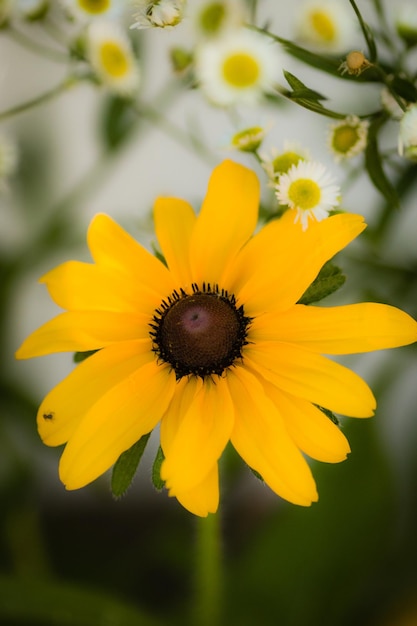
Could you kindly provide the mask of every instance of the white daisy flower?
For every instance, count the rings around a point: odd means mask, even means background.
[[[121,0],[61,0],[61,2],[72,17],[82,21],[90,21],[99,18],[108,18],[116,16],[120,14],[125,3]]]
[[[326,218],[331,210],[339,204],[340,188],[334,182],[324,165],[318,162],[310,161],[300,161],[297,165],[293,165],[288,172],[281,175],[276,185],[276,195],[280,204],[288,207],[296,212],[295,223],[300,221],[304,231],[307,227],[309,219],[320,221]]]
[[[282,65],[276,44],[272,43],[261,35],[242,29],[229,32],[221,37],[203,42],[196,51],[195,66],[196,77],[202,91],[211,102],[221,106],[233,105],[239,103],[253,104],[260,100],[263,94],[272,88],[282,69]]]
[[[345,159],[349,159],[364,151],[366,147],[368,134],[369,122],[365,120],[361,120],[356,116],[352,115],[330,125],[328,137],[328,146],[337,162],[341,161]]]
[[[297,38],[305,43],[335,53],[354,48],[354,43],[357,38],[358,27],[355,14],[349,3],[344,0],[307,0],[298,8],[295,29]]]
[[[281,175],[288,172],[293,165],[297,165],[301,161],[306,161],[311,159],[308,151],[295,142],[285,141],[283,145],[283,151],[278,151],[275,147],[271,149],[269,154],[261,154],[261,164],[274,186]]]
[[[412,105],[404,114],[400,122],[400,128],[398,142],[398,151],[400,155],[417,162],[417,105]]]
[[[186,0],[135,0],[134,4],[136,11],[133,16],[134,22],[130,28],[142,29],[155,27],[160,28],[173,27],[180,23],[183,17]]]
[[[201,5],[195,6],[192,10],[191,16],[199,35],[206,37],[214,37],[227,30],[234,29],[242,27],[247,17],[247,13],[246,8],[241,0],[208,0]]]
[[[1,134],[0,139],[0,191],[3,191],[7,189],[7,181],[16,171],[18,163],[18,151],[17,144],[11,138]]]
[[[140,73],[138,64],[133,52],[130,40],[120,26],[114,22],[107,22],[95,21],[90,24],[87,33],[87,57],[98,79],[111,90],[125,96],[131,95],[138,89],[140,80]]]

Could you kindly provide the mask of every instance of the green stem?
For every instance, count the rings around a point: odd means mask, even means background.
[[[222,595],[222,568],[220,528],[220,517],[218,512],[217,514],[209,514],[207,518],[197,518],[197,561],[195,571],[196,596],[192,623],[196,626],[216,626],[220,625]]]
[[[15,26],[9,26],[9,35],[18,43],[23,47],[35,53],[43,56],[49,60],[60,63],[67,62],[69,61],[69,56],[65,52],[57,50],[35,41],[22,32],[17,30]]]
[[[218,160],[201,141],[197,136],[189,134],[179,127],[175,125],[160,112],[153,108],[147,105],[138,104],[133,107],[136,113],[146,119],[157,127],[162,130],[173,139],[183,146],[187,146],[194,151],[205,161],[211,166],[214,166]]]
[[[50,90],[28,101],[22,103],[0,113],[0,121],[7,119],[13,116],[31,109],[50,100],[51,100],[61,93],[75,85],[80,80],[71,75],[67,77],[60,83]]]

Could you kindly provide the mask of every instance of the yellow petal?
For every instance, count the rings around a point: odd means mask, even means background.
[[[154,207],[154,218],[156,234],[164,257],[173,276],[176,283],[184,288],[191,286],[192,281],[189,258],[189,253],[190,239],[196,219],[195,213],[190,205],[182,199],[161,197],[156,200]]]
[[[353,417],[369,417],[373,415],[376,407],[376,401],[370,389],[363,379],[347,368],[318,354],[309,351],[294,344],[288,344],[276,342],[258,343],[254,346],[248,345],[245,349],[244,359],[248,366],[254,367],[256,372],[287,393],[304,399],[335,412]]]
[[[167,366],[159,366],[154,359],[150,362],[146,363],[104,394],[86,413],[66,446],[60,461],[60,478],[68,489],[76,489],[84,486],[97,478],[112,466],[121,454],[129,448],[145,434],[153,429],[164,413],[172,397],[175,387],[175,377]]]
[[[121,227],[108,216],[104,214],[98,214],[93,218],[88,231],[88,243],[93,259],[97,264],[123,272],[151,291],[168,295],[172,292],[173,286],[172,278],[167,269],[159,260],[142,246]]]
[[[287,430],[296,445],[310,457],[323,462],[334,463],[345,460],[350,448],[348,441],[338,426],[331,421],[324,413],[307,401],[284,393],[276,387],[270,384],[265,386],[267,394],[280,409]]]
[[[195,226],[191,241],[191,259],[194,281],[200,285],[204,282],[219,283],[222,287],[222,276],[228,265],[253,232],[257,222],[259,198],[259,182],[254,172],[236,163],[227,160],[214,169],[209,182],[207,193]]]
[[[111,389],[126,379],[134,372],[154,358],[149,351],[148,342],[138,341],[114,345],[99,351],[76,366],[74,370],[47,394],[40,406],[37,417],[39,434],[46,445],[56,446],[67,442],[73,434],[85,415],[94,404]]]
[[[192,405],[196,396],[202,392],[203,380],[198,377],[182,377],[177,383],[175,393],[169,406],[161,421],[160,430],[160,434],[161,446],[164,452],[165,457],[171,454],[172,446],[184,417],[187,413]]]
[[[98,310],[132,312],[145,313],[150,314],[167,294],[163,291],[158,292],[157,282],[152,290],[140,283],[139,279],[128,277],[116,269],[74,261],[70,261],[60,265],[43,276],[40,281],[46,284],[51,297],[60,307],[69,310]]]
[[[296,504],[307,506],[318,499],[315,483],[308,465],[288,433],[280,413],[280,408],[266,395],[262,386],[255,376],[240,366],[228,371],[228,382],[236,410],[236,418],[231,440],[236,450],[249,466],[258,472],[273,491],[287,500]]]
[[[151,352],[151,346],[149,336],[149,316],[137,314],[127,314],[104,311],[73,311],[60,314],[33,332],[24,342],[16,353],[18,359],[35,357],[57,352],[76,351],[88,351],[102,348],[116,342],[143,339],[147,339]]]
[[[257,317],[253,322],[251,329],[251,340],[275,340],[298,344],[315,351],[328,354],[350,354],[397,347],[417,341],[417,322],[401,310],[387,305],[372,303],[363,303],[329,308],[297,305],[279,315],[273,314]]]
[[[191,490],[205,479],[221,455],[229,439],[233,425],[234,417],[233,406],[225,379],[216,376],[215,382],[209,379],[205,380],[203,385],[197,390],[185,413],[180,420],[177,431],[168,449],[164,449],[165,459],[161,468],[161,476],[172,496]],[[177,402],[168,410],[177,410]],[[167,419],[165,414],[163,422]],[[161,435],[161,444],[163,439]]]
[[[230,270],[225,287],[231,290],[244,307],[247,315],[254,316],[265,312],[285,310],[296,303],[315,278],[323,265],[358,235],[366,227],[361,216],[349,214],[339,214],[313,224],[304,232],[299,223],[295,224],[290,210],[283,217],[270,223],[251,239],[241,252]]]
[[[219,501],[218,469],[217,462],[213,468],[199,485],[188,491],[175,494],[178,501],[188,510],[192,513],[205,518],[210,513],[216,513]]]

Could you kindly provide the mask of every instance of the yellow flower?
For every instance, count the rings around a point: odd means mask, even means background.
[[[81,488],[108,470],[123,452],[160,423],[161,443],[165,458],[160,472],[168,490],[190,511],[203,517],[218,507],[218,462],[229,440],[248,465],[258,472],[276,493],[294,503],[307,506],[318,498],[315,483],[303,453],[321,461],[338,462],[345,458],[350,449],[344,434],[317,406],[354,417],[369,417],[375,412],[375,398],[366,383],[355,373],[322,355],[356,353],[402,345],[417,341],[417,323],[405,313],[386,305],[368,303],[326,308],[296,304],[324,263],[365,229],[361,215],[339,214],[313,224],[304,232],[288,212],[253,235],[258,216],[259,184],[253,171],[227,160],[214,170],[198,218],[189,204],[179,198],[159,197],[154,208],[156,233],[167,266],[142,247],[107,215],[96,215],[88,231],[88,243],[94,263],[69,261],[42,277],[54,301],[65,311],[27,337],[16,356],[24,359],[61,351],[99,350],[83,362],[46,396],[38,412],[38,429],[45,444],[53,446],[66,444],[60,463],[60,477],[68,489]]]

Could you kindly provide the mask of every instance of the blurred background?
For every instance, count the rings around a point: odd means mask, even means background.
[[[163,194],[187,198],[197,209],[204,195],[212,166],[230,157],[254,168],[260,177],[265,206],[273,201],[266,174],[252,155],[230,149],[232,136],[246,127],[261,126],[268,130],[262,150],[282,149],[285,140],[294,141],[308,149],[314,159],[324,162],[343,188],[343,209],[365,215],[369,225],[367,232],[336,260],[347,276],[346,285],[325,303],[347,303],[371,300],[392,304],[417,317],[417,164],[397,157],[398,120],[388,120],[379,138],[383,150],[394,156],[386,172],[401,201],[395,209],[366,173],[362,154],[348,163],[337,163],[327,145],[329,120],[280,97],[265,99],[254,106],[217,107],[207,100],[198,87],[173,70],[169,51],[181,45],[192,51],[199,41],[193,16],[203,2],[190,0],[183,21],[173,29],[129,30],[134,10],[126,5],[121,19],[139,57],[142,78],[137,108],[133,112],[121,97],[91,80],[84,80],[40,104],[4,117],[2,113],[48,92],[64,80],[74,59],[43,54],[42,48],[59,49],[43,20],[32,21],[10,12],[0,28],[0,140],[16,143],[17,165],[0,189],[0,377],[0,625],[113,626],[211,623],[195,613],[194,596],[199,584],[197,530],[199,521],[163,492],[157,494],[149,477],[159,438],[154,433],[132,486],[123,498],[114,500],[107,475],[80,491],[66,492],[56,475],[61,450],[44,446],[36,433],[36,409],[44,395],[74,367],[72,355],[55,355],[29,361],[15,361],[14,353],[24,337],[58,312],[37,279],[65,259],[89,259],[84,236],[92,215],[107,212],[148,247],[155,241],[150,213],[155,197]],[[375,419],[341,422],[353,450],[347,461],[338,465],[312,463],[321,499],[308,510],[279,500],[230,454],[222,470],[220,523],[222,540],[222,624],[304,626],[413,626],[417,625],[417,360],[416,345],[342,360],[369,382],[379,402]],[[368,114],[380,108],[381,84],[377,81],[344,81],[300,62],[282,49],[284,68],[327,97],[326,108],[344,113]],[[296,40],[296,24],[305,4],[302,0],[287,2],[258,1],[256,23],[285,39]],[[398,2],[357,1],[363,17],[378,33],[382,8],[395,38],[394,17]],[[344,51],[314,50],[342,60],[350,49],[364,50],[367,46],[358,27],[355,38]],[[75,36],[80,28],[76,18],[57,24]],[[417,63],[412,49],[408,60],[415,80]],[[60,7],[53,6],[49,26],[57,23]],[[383,58],[393,54],[379,39]],[[0,14],[15,3],[0,2]]]

